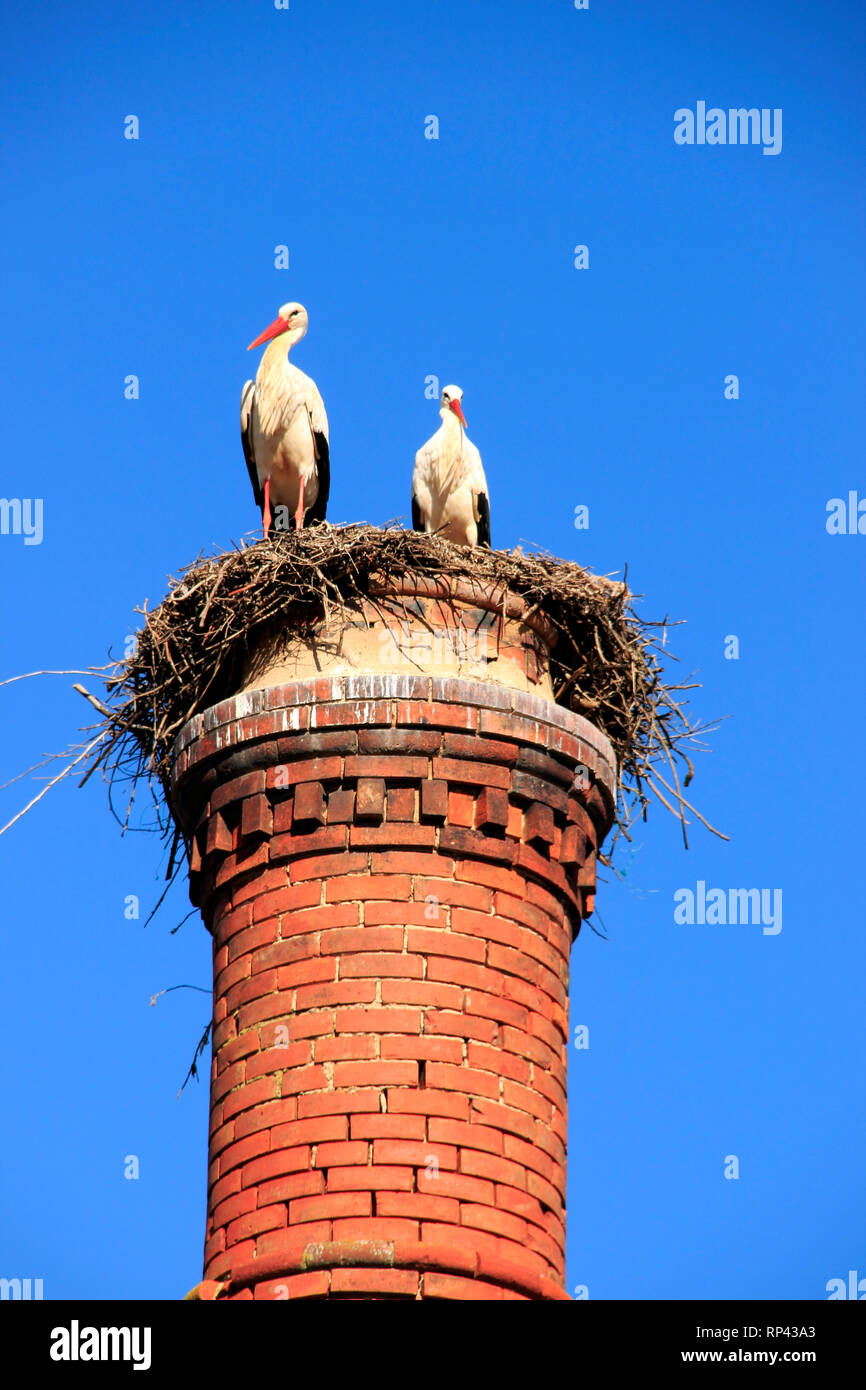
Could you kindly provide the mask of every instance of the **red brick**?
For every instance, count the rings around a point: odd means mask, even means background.
[[[229,911],[223,911],[215,915],[213,926],[214,937],[222,944],[227,941],[238,932],[251,925],[252,920],[250,903],[245,903]]]
[[[292,964],[281,967],[277,972],[278,986],[281,991],[289,993],[298,986],[334,980],[336,975],[336,965],[332,957],[313,957],[312,959],[300,960]]]
[[[412,1191],[414,1181],[414,1171],[411,1167],[394,1165],[368,1164],[364,1166],[334,1168],[328,1170],[327,1181],[328,1192],[362,1191]]]
[[[310,1164],[311,1150],[309,1145],[302,1145],[292,1148],[287,1148],[264,1154],[244,1165],[239,1174],[244,1188],[255,1187],[260,1183],[276,1177],[309,1170]]]
[[[436,1160],[440,1169],[456,1170],[457,1166],[457,1149],[453,1146],[438,1144],[425,1140],[421,1142],[398,1139],[382,1138],[373,1140],[373,1164],[406,1164],[416,1167],[427,1168],[430,1164],[432,1158]]]
[[[274,1280],[269,1280],[255,1285],[254,1296],[256,1301],[312,1298],[321,1299],[327,1296],[330,1284],[330,1270],[315,1270],[304,1273],[282,1276]]]
[[[241,1005],[275,992],[277,988],[277,973],[275,969],[262,971],[247,979],[240,980],[227,988],[222,988],[219,992],[225,997],[228,1008],[233,1012],[238,1009]]]
[[[499,916],[489,915],[455,906],[451,911],[451,929],[476,937],[516,948],[520,940],[520,929],[514,922],[506,920]]]
[[[529,1221],[541,1224],[543,1217],[542,1207],[537,1198],[525,1191],[516,1189],[508,1185],[496,1185],[496,1206],[512,1212]]]
[[[210,1209],[214,1209],[228,1197],[234,1195],[239,1192],[242,1184],[241,1179],[241,1171],[234,1170],[223,1178],[216,1181],[210,1191],[208,1203]]]
[[[488,738],[480,739],[476,736],[448,733],[444,735],[443,751],[446,757],[475,760],[482,758],[487,761],[511,765],[516,763],[519,749],[516,744],[503,742]]]
[[[497,1208],[465,1203],[461,1205],[460,1221],[463,1225],[483,1230],[523,1244],[527,1238],[527,1225],[521,1218]]]
[[[363,853],[346,852],[340,853],[323,854],[299,858],[292,862],[290,870],[291,883],[301,885],[308,880],[329,879],[352,873],[356,873],[366,867],[367,856]],[[311,894],[311,902],[319,903],[321,888],[320,884],[311,885],[317,890],[315,894]],[[303,906],[312,904],[297,904]]]
[[[349,1122],[345,1115],[328,1114],[316,1118],[296,1120],[273,1129],[271,1136],[271,1151],[291,1150],[298,1146],[302,1146],[329,1141],[344,1140],[348,1138]]]
[[[405,977],[422,978],[424,971],[423,957],[415,954],[379,953],[360,952],[339,958],[339,973],[342,981],[370,975],[378,979],[384,977]]]
[[[433,876],[434,871],[429,864],[426,870],[418,870],[432,876],[415,879],[415,898],[417,902],[431,895],[437,897],[442,903],[474,910],[470,915],[476,917],[489,912],[492,906],[493,895],[491,889]]]
[[[272,1204],[280,1203],[285,1204],[295,1199],[323,1193],[325,1189],[324,1176],[321,1172],[307,1170],[287,1175],[262,1183],[258,1187],[258,1205],[267,1209]]]
[[[397,1269],[367,1268],[346,1268],[338,1267],[333,1270],[331,1276],[331,1294],[350,1293],[381,1295],[402,1295],[408,1298],[415,1298],[418,1291],[420,1276],[418,1271]]]
[[[415,805],[416,793],[414,787],[389,787],[386,796],[386,813],[388,821],[395,821],[400,822],[413,821],[415,816]]]
[[[550,1102],[545,1098],[540,1096],[530,1088],[506,1079],[503,1083],[502,1097],[504,1102],[514,1108],[525,1110],[545,1123],[549,1123],[552,1107]]]
[[[423,779],[420,785],[420,820],[444,821],[447,815],[448,801],[448,785],[443,779]]]
[[[324,1008],[334,1005],[368,1003],[373,1003],[376,993],[375,982],[363,979],[347,979],[332,983],[312,984],[301,987],[297,990],[296,1001],[297,1010]]]
[[[457,984],[474,991],[482,991],[499,992],[502,987],[503,977],[497,972],[492,971],[480,964],[451,957],[428,957],[426,977],[431,980]]]
[[[551,807],[540,802],[533,802],[526,810],[524,821],[524,832],[526,840],[530,843],[540,846],[551,845],[554,840],[554,819]]]
[[[262,1105],[246,1109],[240,1114],[235,1127],[235,1138],[240,1139],[264,1129],[271,1130],[275,1124],[279,1124],[294,1119],[296,1112],[296,1102],[293,1096],[271,1100]]]
[[[470,1101],[467,1095],[427,1087],[419,1089],[388,1090],[387,1094],[388,1110],[392,1113],[434,1115],[466,1120],[469,1116]]]
[[[306,782],[298,784],[295,790],[293,814],[293,826],[300,823],[325,824],[325,799],[324,790],[320,782]]]
[[[542,1204],[548,1207],[559,1216],[563,1215],[562,1198],[554,1187],[539,1175],[530,1171],[527,1175],[527,1188],[531,1195],[536,1196]]]
[[[386,1217],[390,1216],[423,1220],[459,1221],[459,1203],[457,1199],[415,1192],[382,1192],[377,1195],[376,1204],[377,1214]]]
[[[473,706],[462,704],[452,706],[441,702],[399,701],[397,705],[396,722],[401,725],[423,726],[427,725],[439,728],[452,728],[471,732],[478,727],[478,712]]]
[[[430,731],[389,729],[383,730],[361,729],[359,733],[359,746],[361,753],[410,754],[429,754],[438,750],[441,742],[441,735]]]
[[[374,928],[366,926],[342,928],[323,932],[321,936],[321,951],[323,955],[347,953],[362,951],[403,951],[403,928]]]
[[[255,926],[247,928],[236,935],[228,942],[228,954],[231,962],[248,954],[252,956],[261,948],[270,945],[277,939],[278,931],[278,923],[276,919],[270,919]]]
[[[337,904],[328,903],[324,905],[284,914],[281,920],[281,937],[287,940],[290,936],[305,934],[312,931],[323,931],[345,926],[355,926],[359,924],[359,908],[354,902],[344,902]]]
[[[273,822],[273,816],[268,798],[263,794],[247,798],[243,801],[240,833],[242,839],[268,837],[272,834]]]
[[[342,759],[338,756],[325,756],[303,759],[268,768],[266,775],[267,788],[285,789],[300,782],[339,780],[342,773]]]
[[[530,1065],[525,1059],[507,1052],[501,1047],[493,1047],[477,1041],[469,1041],[467,1052],[467,1061],[470,1066],[477,1067],[525,1084],[530,1081]]]
[[[442,1273],[435,1271],[430,1271],[425,1274],[424,1285],[424,1299],[455,1301],[480,1301],[503,1300],[510,1291],[483,1280]]]
[[[553,1160],[550,1155],[539,1149],[535,1142],[526,1142],[512,1134],[505,1134],[504,1139],[504,1155],[525,1169],[532,1170],[551,1182],[555,1181],[558,1173],[562,1171],[562,1165]],[[527,1186],[525,1181],[514,1185],[522,1187]]]
[[[222,1226],[226,1226],[240,1216],[255,1210],[257,1203],[257,1195],[255,1191],[235,1193],[220,1201],[213,1201],[210,1222],[210,1228],[214,1230]],[[240,1178],[239,1173],[228,1176]]]
[[[229,852],[232,848],[232,836],[221,813],[212,811],[207,824],[206,844],[204,852],[205,856]]]
[[[470,790],[451,788],[449,792],[448,803],[448,823],[451,828],[455,827],[470,828],[473,824],[475,809],[475,793]]]
[[[348,831],[346,826],[336,825],[325,827],[318,825],[313,821],[299,821],[297,828],[292,834],[274,836],[269,843],[269,855],[271,862],[295,858],[299,853],[319,855],[346,851],[348,842]]]
[[[314,1057],[317,1062],[329,1062],[349,1060],[369,1060],[377,1056],[377,1039],[369,1036],[354,1036],[350,1037],[339,1036],[318,1038],[314,1044]]]
[[[384,813],[386,784],[383,778],[377,778],[366,777],[359,780],[357,784],[355,807],[355,820],[381,820]]]
[[[287,1223],[287,1214],[285,1206],[275,1205],[264,1207],[239,1217],[228,1226],[226,1233],[227,1244],[232,1245],[240,1241],[248,1239],[264,1232],[284,1227]]]
[[[470,1038],[486,1042],[495,1041],[497,1029],[495,1021],[485,1018],[474,1018],[455,1010],[439,1010],[429,1009],[425,1016],[425,1033],[429,1034],[433,1033],[447,1037]]]
[[[365,1114],[353,1115],[350,1120],[352,1138],[376,1139],[381,1137],[419,1140],[425,1137],[427,1121],[423,1115],[410,1115],[371,1113]]]
[[[414,1004],[426,1007],[457,1010],[462,1006],[463,992],[459,987],[444,984],[413,980],[383,980],[381,986],[381,996],[383,1004]]]
[[[334,1114],[347,1115],[359,1112],[378,1112],[380,1108],[379,1103],[379,1092],[372,1088],[358,1091],[339,1091],[309,1094],[299,1097],[299,1117],[304,1118]]]
[[[519,1189],[526,1189],[526,1172],[523,1166],[500,1156],[461,1147],[459,1163],[460,1173],[487,1178],[496,1183],[503,1183]]]
[[[499,1099],[499,1078],[488,1072],[465,1066],[455,1066],[447,1063],[431,1062],[426,1066],[427,1084],[441,1089],[459,1091],[474,1096],[485,1096],[491,1099]]]
[[[420,1222],[404,1218],[385,1218],[378,1216],[369,1218],[350,1218],[333,1221],[333,1237],[334,1241],[347,1240],[382,1241],[392,1242],[398,1239],[416,1241],[420,1238]]]
[[[221,1153],[219,1163],[219,1172],[221,1177],[233,1168],[246,1163],[266,1151],[269,1144],[269,1137],[266,1132],[254,1134],[242,1140],[229,1144]]]
[[[345,761],[345,776],[349,778],[387,780],[392,783],[395,779],[410,781],[426,777],[428,768],[428,759],[424,757],[417,757],[396,753],[384,755],[365,755],[354,757],[347,757]]]
[[[374,1032],[379,1034],[398,1033],[420,1034],[423,1016],[420,1010],[393,1008],[382,1008],[376,1006],[369,1008],[341,1009],[337,1011],[336,1024],[337,1031],[341,1033]]]
[[[461,1201],[476,1202],[491,1206],[495,1205],[495,1194],[493,1182],[446,1171],[440,1171],[437,1177],[428,1177],[422,1170],[416,1170],[417,1192],[432,1195],[440,1195],[444,1197],[453,1197]]]
[[[373,877],[362,877],[352,876],[342,877],[335,881],[329,881],[326,886],[326,902],[364,901],[380,899],[408,901],[411,893],[411,882],[407,875],[382,875]]]
[[[526,1009],[496,995],[473,989],[466,1002],[467,1013],[511,1024],[516,1027],[526,1027],[528,1016]]]
[[[403,1062],[374,1060],[361,1062],[350,1061],[334,1063],[334,1087],[379,1086],[416,1086],[418,1079],[418,1068],[416,1063],[409,1061]]]
[[[432,1116],[428,1121],[428,1133],[431,1141],[444,1142],[501,1156],[503,1152],[503,1135],[501,1131],[478,1123],[469,1123]]]
[[[488,786],[508,790],[511,785],[513,774],[506,768],[478,761],[440,757],[431,759],[432,774],[434,779],[440,778],[452,785],[469,785],[481,787]]]
[[[354,816],[355,790],[346,788],[341,788],[330,793],[327,806],[327,821],[329,825],[350,823]]]
[[[509,804],[507,791],[500,788],[486,787],[481,791],[475,806],[475,827],[480,830],[495,829],[505,830],[509,817]]]
[[[240,1086],[225,1097],[223,1109],[223,1119],[227,1121],[243,1111],[275,1098],[276,1092],[276,1080],[272,1077],[267,1077]]]
[[[364,725],[389,725],[392,720],[391,702],[387,700],[369,701],[341,701],[337,702],[316,704],[313,708],[310,727],[349,725],[353,728],[363,722]]]
[[[289,1204],[289,1219],[292,1224],[347,1217],[367,1216],[372,1214],[372,1193],[368,1191],[347,1191],[343,1192],[330,1192],[320,1196],[298,1198]],[[377,1198],[377,1210],[379,1205]]]
[[[430,955],[439,955],[483,963],[486,953],[486,944],[473,937],[463,936],[452,930],[448,931],[431,928],[407,927],[407,950],[421,952]]]
[[[438,921],[442,924],[447,924],[447,909],[437,909],[435,904],[415,902],[389,901],[387,902],[366,902],[363,906],[365,926],[390,925],[429,925]]]
[[[362,1165],[369,1160],[369,1143],[363,1140],[322,1143],[317,1146],[314,1167],[318,1169],[324,1169],[333,1166],[356,1165]]]
[[[243,799],[264,791],[265,787],[265,772],[260,770],[251,772],[224,782],[215,788],[210,798],[210,808],[211,812],[218,810],[230,802]]]
[[[534,958],[512,948],[495,943],[491,943],[488,950],[487,957],[490,967],[501,970],[506,973],[520,977],[529,983],[534,984],[538,981],[539,967],[538,962]]]
[[[472,1119],[477,1120],[486,1125],[513,1133],[531,1141],[535,1131],[535,1122],[529,1115],[500,1103],[495,1103],[482,1097],[474,1097],[471,1102]],[[508,1156],[507,1146],[505,1151]]]
[[[366,848],[381,851],[388,847],[408,850],[427,847],[432,850],[436,834],[435,827],[402,821],[394,821],[386,824],[376,825],[354,825],[350,832],[350,845],[358,850]],[[377,871],[382,871],[377,861],[370,866]]]
[[[411,1059],[428,1061],[433,1060],[459,1064],[463,1059],[463,1041],[457,1038],[413,1037],[400,1035],[381,1037],[380,1042],[380,1054],[383,1059]]]

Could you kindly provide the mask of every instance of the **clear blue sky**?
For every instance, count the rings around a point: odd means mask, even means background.
[[[256,363],[245,347],[288,299],[307,304],[311,330],[293,357],[320,384],[332,426],[331,520],[408,518],[412,455],[439,423],[424,378],[457,383],[490,480],[494,546],[531,542],[608,574],[627,566],[645,616],[685,618],[672,640],[684,674],[699,668],[698,716],[731,715],[698,763],[693,796],[730,844],[694,827],[688,853],[662,807],[638,831],[625,882],[602,884],[598,904],[609,940],[584,930],[572,956],[572,1022],[589,1026],[590,1050],[570,1053],[569,1280],[597,1298],[823,1298],[828,1279],[866,1268],[863,1192],[863,535],[828,536],[827,501],[866,489],[864,438],[863,116],[864,10],[850,1],[732,0],[727,6],[564,0],[311,0],[125,5],[91,3],[7,12],[2,56],[3,496],[44,499],[42,544],[0,535],[3,602],[1,674],[102,663],[135,629],[134,605],[161,600],[169,572],[257,526],[238,436],[239,388]],[[1,841],[4,912],[0,1276],[43,1277],[46,1297],[179,1297],[200,1277],[206,1178],[207,1083],[175,1096],[209,1011],[204,994],[150,995],[177,982],[210,986],[209,938],[196,918],[169,934],[189,907],[181,885],[145,932],[165,867],[152,836],[119,833],[100,782],[58,788]],[[73,738],[89,712],[67,680],[50,677],[0,690],[3,781]],[[783,109],[783,149],[675,144],[674,111],[697,105]],[[673,894],[698,884],[783,890],[783,929],[675,924]],[[4,821],[29,794],[21,783],[0,795]],[[124,919],[128,894],[141,897],[142,920]],[[123,139],[127,115],[140,117],[140,140]],[[575,245],[589,246],[589,270],[573,268]],[[127,1154],[139,1156],[140,1179],[123,1179]],[[576,505],[589,505],[589,530],[574,529]],[[290,269],[273,268],[277,245],[289,246]],[[124,399],[124,378],[135,373],[141,398]],[[738,1156],[740,1178],[724,1180],[726,1155]],[[739,376],[739,400],[724,399],[727,375]],[[424,139],[426,116],[439,117],[439,140]],[[727,636],[739,637],[739,660],[724,659]]]

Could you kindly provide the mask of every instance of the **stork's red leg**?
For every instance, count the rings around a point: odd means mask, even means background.
[[[302,529],[304,521],[304,501],[305,481],[303,476],[300,481],[299,501],[295,516],[296,529]]]
[[[268,537],[272,519],[270,507],[270,483],[269,478],[264,481],[263,529],[264,538]]]

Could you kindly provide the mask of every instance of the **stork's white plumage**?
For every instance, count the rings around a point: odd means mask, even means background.
[[[268,341],[254,381],[246,381],[241,398],[241,434],[244,453],[257,505],[262,509],[264,536],[270,534],[273,509],[283,509],[288,523],[282,525],[278,514],[277,529],[302,528],[306,519],[309,524],[325,520],[330,480],[328,422],[323,402],[315,382],[287,359],[289,350],[308,330],[307,310],[298,303],[282,305],[274,322],[249,345],[250,350]]]
[[[488,489],[479,451],[466,435],[466,422],[462,409],[462,388],[452,385],[443,389],[440,402],[441,426],[416,455],[412,484],[412,510],[413,528],[417,531],[436,532],[453,541],[467,545],[490,544],[490,518]]]

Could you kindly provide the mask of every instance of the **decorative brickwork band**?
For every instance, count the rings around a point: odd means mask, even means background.
[[[586,720],[545,699],[501,686],[462,679],[374,674],[299,681],[234,696],[189,721],[175,746],[174,798],[190,846],[191,892],[213,935],[215,995],[206,1276],[229,1298],[325,1298],[564,1299],[566,1092],[569,950],[582,916],[592,910],[597,849],[611,822],[616,772],[610,744]]]

